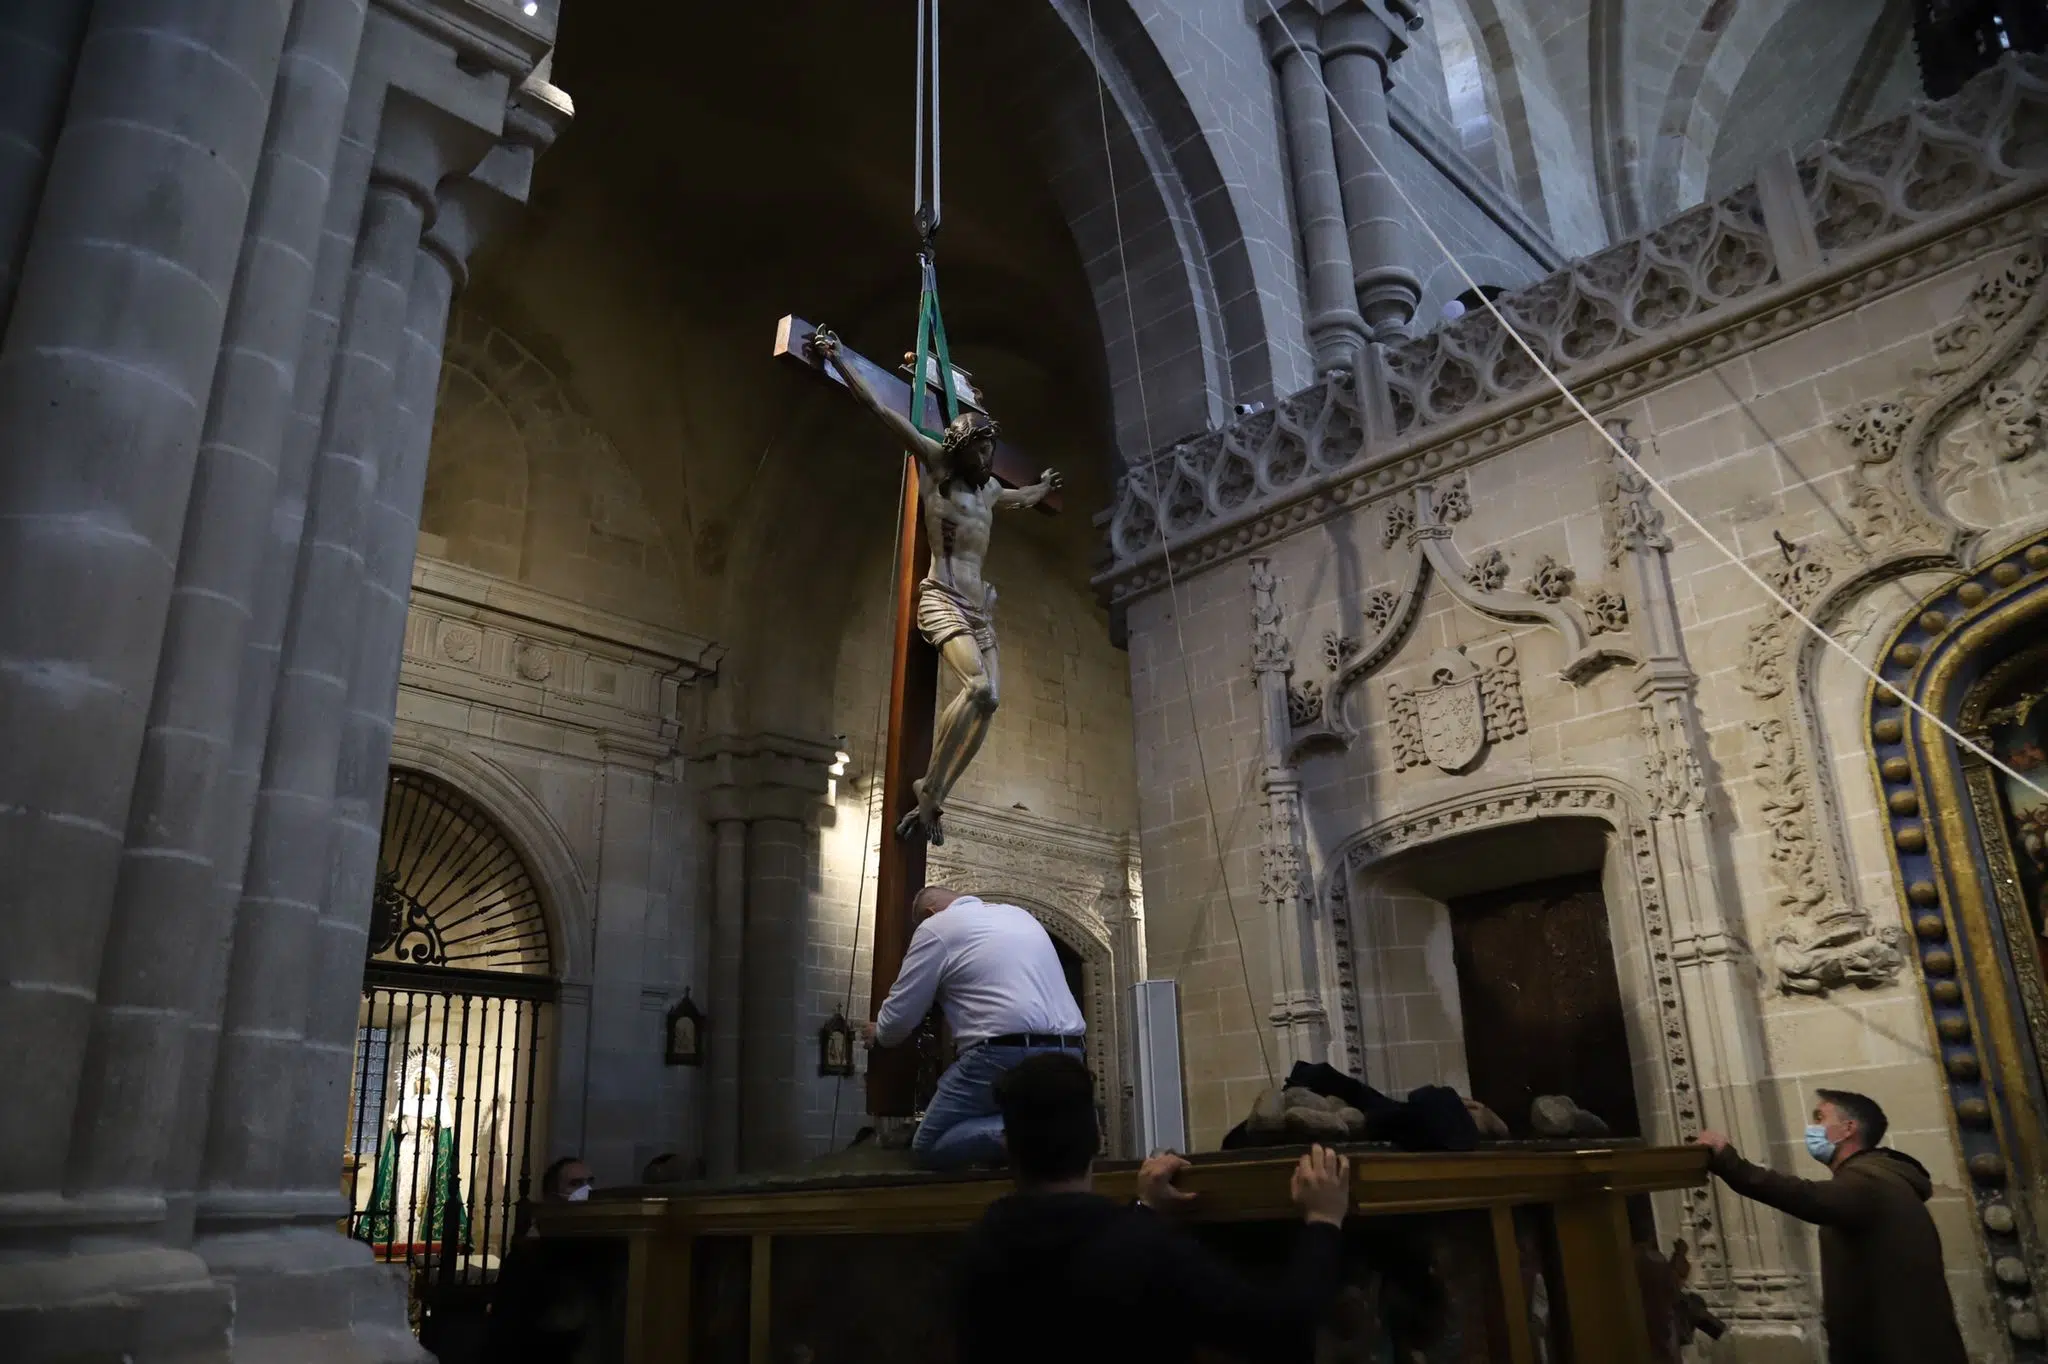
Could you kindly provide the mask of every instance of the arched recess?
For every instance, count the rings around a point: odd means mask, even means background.
[[[616,447],[579,406],[555,373],[510,331],[470,308],[458,307],[449,326],[422,517],[422,534],[438,538],[440,553],[467,567],[654,624],[680,625],[683,604],[680,583],[666,535]]]
[[[587,984],[593,961],[590,933],[592,892],[559,825],[522,783],[488,758],[467,747],[421,729],[400,718],[392,742],[392,766],[430,773],[466,794],[500,827],[540,886],[557,977],[567,984]]]
[[[1654,1058],[1654,1070],[1639,1087],[1638,1099],[1651,1140],[1680,1140],[1698,1129],[1690,1032],[1672,980],[1668,951],[1671,934],[1657,853],[1636,793],[1607,776],[1589,775],[1582,778],[1558,777],[1465,793],[1369,824],[1340,841],[1324,868],[1322,889],[1331,922],[1345,924],[1352,958],[1349,978],[1357,983],[1376,936],[1357,902],[1369,881],[1394,861],[1455,838],[1550,820],[1598,823],[1606,827],[1605,882],[1616,966],[1623,997],[1641,1011],[1631,1020],[1631,1046],[1640,1055]],[[1347,1051],[1356,1058],[1365,1048],[1356,984],[1349,999],[1340,1001]]]
[[[1276,378],[1293,368],[1279,352],[1294,341],[1267,316],[1239,210],[1186,96],[1128,0],[1050,0],[1050,4],[1009,6],[991,35],[1004,46],[1004,68],[1023,72],[1014,96],[1090,278],[1109,367],[1118,449],[1125,460],[1141,458],[1174,438],[1219,423],[1235,401],[1273,400]]]
[[[1094,1074],[1098,1104],[1108,1120],[1107,1150],[1121,1154],[1127,1119],[1123,1104],[1122,1039],[1119,972],[1107,927],[1090,916],[1079,914],[1039,895],[1017,891],[1015,882],[1001,874],[962,865],[948,865],[943,872],[943,885],[990,902],[1012,904],[1027,910],[1044,926],[1051,937],[1080,957],[1084,971],[1085,997],[1078,1000],[1087,1023],[1087,1059]]]
[[[1321,870],[1318,889],[1333,931],[1343,935],[1340,977],[1350,983],[1338,1003],[1344,1052],[1355,1059],[1364,1056],[1364,1024],[1359,1005],[1360,958],[1376,941],[1359,900],[1373,879],[1397,859],[1465,836],[1551,821],[1604,826],[1606,832],[1602,881],[1615,961],[1638,1077],[1638,1102],[1646,1140],[1659,1145],[1689,1140],[1703,1125],[1700,1065],[1673,951],[1672,878],[1695,874],[1682,867],[1666,867],[1640,793],[1611,776],[1589,773],[1506,783],[1462,793],[1374,821],[1338,841]],[[1683,1190],[1670,1210],[1698,1254],[1707,1282],[1719,1285],[1726,1275],[1726,1260],[1714,1196],[1707,1188]],[[1707,1038],[1708,1047],[1762,1046],[1760,1034],[1746,1038]]]
[[[1995,753],[2011,729],[2039,728],[2026,707],[2002,706],[2022,667],[2048,676],[2048,652],[2040,645],[2048,618],[2048,537],[2036,535],[1978,558],[1976,571],[1951,578],[1915,603],[1878,655],[1886,688],[1868,687],[1863,715],[1872,779],[1883,798],[1895,895],[1914,939],[1922,998],[1940,1049],[1952,1133],[1963,1155],[1989,1287],[2016,1337],[2048,1294],[2048,1250],[2041,1235],[2048,1218],[2048,1095],[2044,1095],[2044,1053],[2048,1053],[2048,999],[2039,947],[2038,903],[2030,905],[2006,819],[2009,781],[1980,756],[1965,751],[1919,713],[1900,704],[1893,688]]]

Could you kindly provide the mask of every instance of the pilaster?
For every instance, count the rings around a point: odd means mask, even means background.
[[[1668,562],[1672,542],[1645,478],[1612,450],[1602,485],[1604,537],[1609,566],[1621,574],[1641,658],[1635,685],[1642,732],[1642,784],[1655,860],[1668,896],[1669,961],[1694,1047],[1690,1075],[1672,1077],[1674,1131],[1658,1135],[1667,1140],[1690,1140],[1704,1127],[1727,1132],[1743,1150],[1765,1150],[1777,1141],[1779,1122],[1765,1105],[1763,1029],[1752,983],[1759,969],[1742,930],[1738,899],[1725,879],[1726,854],[1712,826],[1712,803],[1701,755],[1709,752],[1695,696],[1697,680],[1685,657]],[[1681,1195],[1703,1289],[1742,1334],[1789,1335],[1811,1311],[1801,1267],[1784,1219],[1716,1183]],[[1607,429],[1636,459],[1642,453],[1625,420],[1614,420]]]
[[[1282,613],[1275,596],[1278,584],[1265,557],[1250,560],[1254,636],[1252,666],[1259,697],[1264,752],[1260,781],[1267,808],[1262,828],[1260,902],[1267,922],[1273,993],[1269,1019],[1280,1042],[1282,1064],[1329,1060],[1329,1030],[1319,960],[1327,956],[1330,945],[1318,941],[1314,923],[1313,889],[1306,865],[1299,776],[1290,762],[1289,680],[1293,669],[1292,648],[1281,627]]]
[[[784,1168],[802,1156],[799,1056],[808,1021],[799,1018],[800,982],[808,917],[807,845],[828,802],[835,744],[783,734],[716,735],[697,748],[691,765],[705,818],[714,827],[716,840],[712,918],[712,988],[705,1146],[711,1173]]]

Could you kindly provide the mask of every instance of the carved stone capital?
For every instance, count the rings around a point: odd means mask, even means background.
[[[710,822],[780,819],[810,822],[824,810],[830,791],[830,770],[837,760],[834,743],[775,733],[757,733],[748,735],[717,735],[705,740],[690,756],[690,772],[703,794],[703,817]]]

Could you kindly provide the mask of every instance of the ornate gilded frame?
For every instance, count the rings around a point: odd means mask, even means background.
[[[2048,1262],[2039,1236],[2048,1208],[2048,1118],[2027,1065],[2026,1009],[2048,1021],[2039,974],[2031,954],[2011,953],[2018,990],[2009,990],[1996,945],[2012,911],[2023,915],[1988,764],[1964,751],[1890,691],[1872,684],[1865,699],[1873,774],[1888,814],[1894,878],[1916,946],[1924,1003],[1950,1091],[1950,1123],[1969,1175],[1979,1238],[2012,1343],[2024,1358],[2044,1356],[2040,1301],[2048,1295]],[[1926,597],[1887,641],[1878,663],[1881,677],[1929,713],[1968,728],[1971,703],[1985,696],[1985,659],[2017,631],[2048,624],[2048,536],[2036,534],[1999,553],[1982,556],[1978,568]]]

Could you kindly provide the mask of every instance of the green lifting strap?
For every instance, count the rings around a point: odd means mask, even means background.
[[[927,249],[920,253],[922,280],[918,324],[913,364],[911,420],[918,429],[935,441],[943,439],[943,427],[934,426],[928,419],[929,393],[927,374],[931,357],[936,354],[941,383],[945,421],[949,423],[959,416],[959,403],[937,289],[935,262]]]

